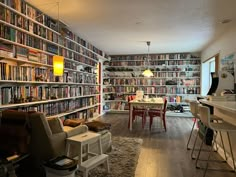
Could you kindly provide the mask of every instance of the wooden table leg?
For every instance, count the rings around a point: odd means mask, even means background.
[[[132,116],[133,112],[133,106],[134,105],[130,104],[129,117],[129,123],[130,127],[129,125],[129,130],[132,131],[132,122],[133,124],[132,120],[133,114]]]

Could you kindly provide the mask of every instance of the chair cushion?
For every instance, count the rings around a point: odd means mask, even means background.
[[[110,130],[111,126],[111,125],[110,123],[106,123],[99,121],[93,121],[91,122],[86,122],[85,125],[87,125],[89,129],[90,130],[95,132],[99,132],[105,130]]]
[[[67,132],[73,129],[73,127],[67,126],[63,126],[63,130],[66,132]]]

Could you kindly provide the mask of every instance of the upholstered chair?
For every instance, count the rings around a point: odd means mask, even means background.
[[[67,132],[64,131],[62,123],[59,118],[51,118],[47,119],[44,115],[43,113],[33,113],[32,115],[31,113],[29,118],[32,131],[31,134],[31,154],[36,160],[43,161],[62,155],[66,154],[65,150],[66,146],[66,138],[78,134],[88,131],[88,130],[87,126],[83,125],[76,127],[72,129]]]

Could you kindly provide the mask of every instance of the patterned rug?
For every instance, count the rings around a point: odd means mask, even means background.
[[[110,172],[107,174],[105,169],[102,165],[97,167],[89,172],[89,177],[134,177],[137,164],[142,144],[142,139],[135,138],[119,137],[112,137],[112,151],[108,153],[109,157]],[[82,177],[82,176],[81,172],[77,177]]]

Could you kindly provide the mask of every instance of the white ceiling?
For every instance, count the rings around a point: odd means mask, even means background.
[[[195,52],[200,51],[232,25],[236,25],[236,0],[27,0],[28,2],[54,18],[57,18],[57,7],[56,2],[59,2],[59,18],[67,24],[75,33],[95,46],[109,54],[128,54],[147,53],[147,46],[145,41],[151,41],[150,49],[150,53],[189,52]],[[219,23],[225,19],[232,19],[230,23],[225,24]]]

